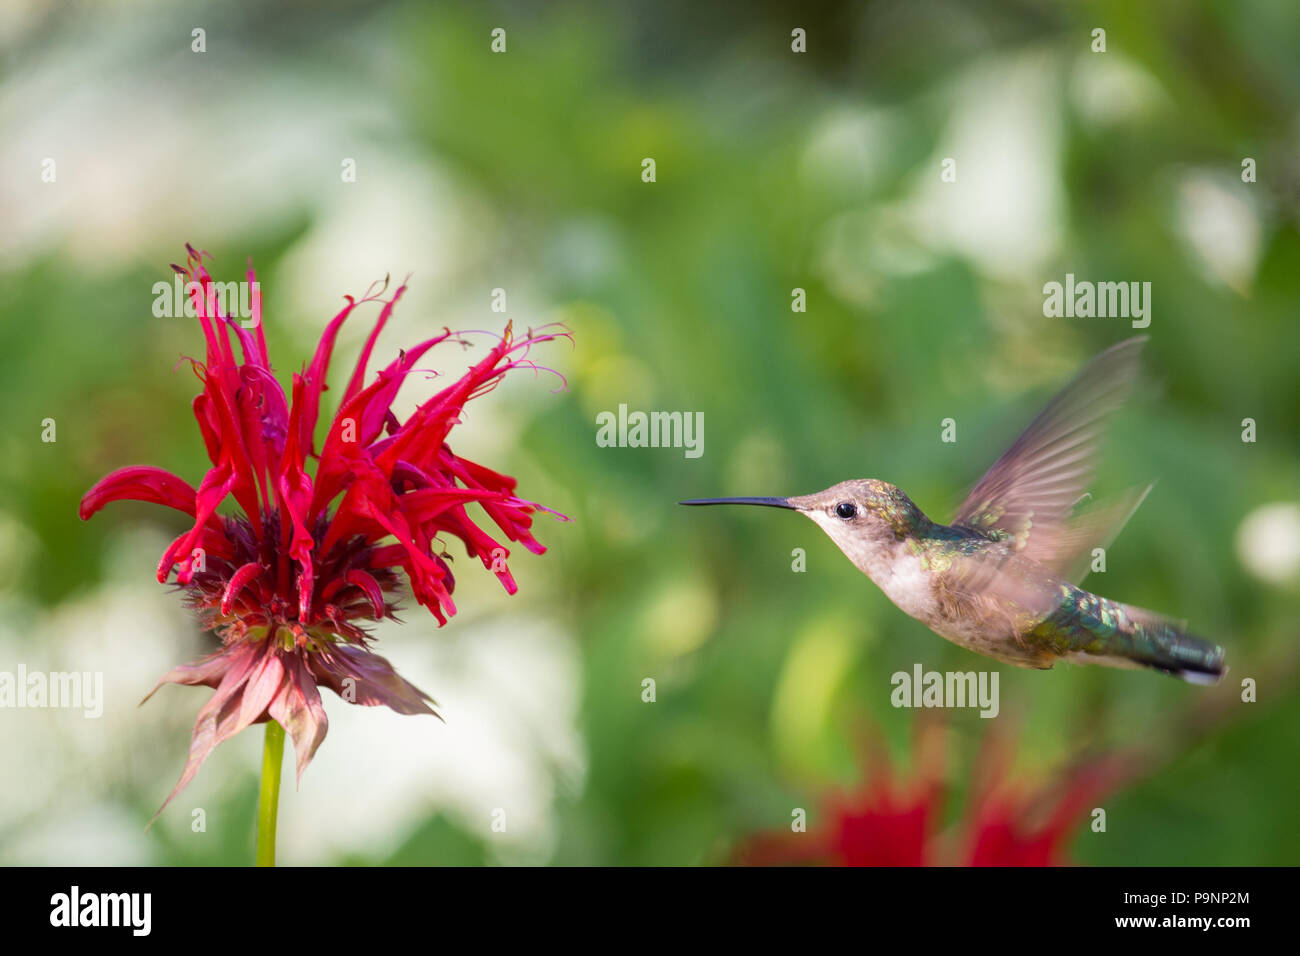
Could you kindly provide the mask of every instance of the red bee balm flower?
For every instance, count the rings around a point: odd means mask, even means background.
[[[393,617],[402,568],[415,598],[443,624],[454,613],[453,578],[438,535],[455,535],[513,594],[517,587],[504,561],[509,552],[469,516],[467,505],[479,506],[505,537],[540,555],[545,550],[530,533],[533,512],[547,509],[515,496],[515,479],[453,454],[446,439],[468,401],[492,389],[511,368],[536,367],[527,357],[531,345],[568,334],[542,331],[515,341],[510,328],[483,359],[400,422],[390,407],[404,381],[424,355],[440,343],[460,340],[448,330],[401,353],[366,386],[365,369],[378,336],[406,287],[383,301],[383,287],[347,304],[326,327],[310,366],[293,377],[291,402],[272,373],[261,322],[260,298],[253,296],[253,331],[216,309],[202,255],[188,245],[187,267],[172,266],[192,281],[188,287],[207,342],[206,360],[190,362],[204,389],[192,404],[212,465],[196,489],[170,472],[149,466],[126,467],[103,478],[82,499],[79,515],[86,520],[111,500],[132,499],[166,505],[189,514],[195,523],[162,554],[157,579],[165,583],[173,571],[204,626],[218,633],[223,649],[195,664],[176,667],[158,682],[209,686],[217,691],[198,714],[185,769],[163,808],[187,785],[214,747],[251,724],[274,719],[293,736],[299,779],[327,732],[319,688],[322,684],[353,704],[386,705],[399,713],[434,713],[430,697],[397,675],[387,660],[370,651],[363,624]],[[359,305],[383,302],[318,453],[313,438],[333,347],[340,327]],[[216,509],[231,496],[243,513],[219,516]],[[242,363],[232,347],[231,332],[239,341]],[[313,477],[307,471],[307,459],[317,459]]]
[[[938,724],[922,724],[915,747],[917,771],[910,781],[897,781],[883,750],[878,750],[871,779],[855,793],[831,795],[825,802],[825,823],[805,833],[779,832],[757,834],[740,844],[735,860],[750,865],[918,866],[957,863],[973,866],[1048,866],[1066,864],[1065,847],[1093,803],[1111,793],[1134,772],[1133,757],[1115,754],[1095,757],[1064,772],[1043,787],[1032,787],[1007,773],[1014,755],[1010,737],[995,732],[985,740],[962,818],[960,842],[955,844],[938,832],[942,819],[945,734]]]

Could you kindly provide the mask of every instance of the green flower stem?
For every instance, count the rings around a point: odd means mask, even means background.
[[[284,748],[285,731],[275,720],[268,720],[266,728],[257,819],[256,866],[274,866],[278,801]]]

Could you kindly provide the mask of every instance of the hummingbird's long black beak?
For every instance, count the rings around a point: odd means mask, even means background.
[[[718,498],[694,499],[678,502],[682,505],[692,506],[730,504],[768,506],[797,510],[795,505],[788,498],[774,497],[736,497],[732,498]]]

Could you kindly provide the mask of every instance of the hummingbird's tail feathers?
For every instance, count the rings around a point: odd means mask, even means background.
[[[1119,655],[1136,665],[1156,670],[1198,685],[1216,685],[1226,672],[1223,647],[1189,633],[1184,622],[1177,621],[1144,609],[1102,599],[1117,610],[1117,633],[1107,641]]]
[[[1079,662],[1131,668],[1138,667],[1153,669],[1192,683],[1216,684],[1225,672],[1223,647],[1187,632],[1185,623],[1144,609],[1099,596],[1069,585],[1063,585],[1067,590],[1063,602],[1037,626],[1030,636],[1037,639],[1059,656],[1067,656]]]

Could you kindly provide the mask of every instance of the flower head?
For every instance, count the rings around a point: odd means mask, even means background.
[[[516,480],[455,454],[446,442],[466,403],[492,389],[510,369],[536,367],[527,357],[532,345],[568,334],[544,329],[515,340],[509,327],[484,358],[400,421],[391,408],[404,381],[434,345],[462,341],[448,329],[401,353],[366,384],[366,368],[378,337],[406,287],[383,300],[387,282],[345,305],[326,327],[310,364],[294,375],[289,396],[273,374],[261,322],[261,298],[253,292],[251,329],[218,309],[203,254],[187,244],[187,264],[172,267],[191,281],[186,285],[206,340],[205,359],[189,361],[203,388],[192,405],[212,466],[196,487],[160,468],[136,465],[110,473],[85,494],[79,512],[85,520],[113,500],[130,499],[162,504],[187,513],[195,522],[163,554],[156,574],[163,583],[174,573],[202,624],[221,637],[222,649],[195,664],[176,667],[158,682],[210,686],[216,692],[198,714],[185,769],[163,808],[185,787],[214,747],[253,723],[276,719],[293,737],[299,778],[326,734],[327,723],[318,688],[323,685],[353,704],[385,705],[400,713],[435,713],[432,699],[397,675],[390,663],[370,650],[365,624],[392,617],[403,571],[413,596],[443,624],[456,610],[451,596],[455,583],[441,539],[454,536],[514,594],[516,586],[507,565],[510,550],[470,516],[470,505],[482,510],[504,538],[540,555],[545,550],[531,534],[532,515],[543,507],[515,495]],[[335,340],[343,323],[360,306],[373,301],[383,305],[318,449],[317,422]],[[225,516],[216,509],[232,498],[240,512]],[[246,278],[257,289],[251,265]]]

